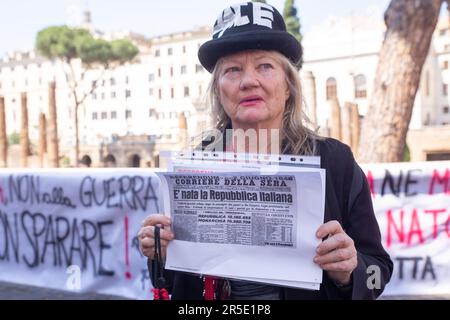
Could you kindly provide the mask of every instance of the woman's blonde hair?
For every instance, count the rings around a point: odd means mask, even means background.
[[[274,54],[283,67],[286,75],[286,80],[290,94],[289,98],[286,102],[282,122],[282,127],[280,131],[280,136],[282,148],[281,153],[286,154],[316,155],[317,151],[317,146],[316,141],[324,139],[313,130],[309,128],[313,125],[304,112],[300,78],[297,68],[283,55],[275,51],[270,51]],[[212,74],[212,78],[208,87],[207,94],[212,112],[213,122],[218,130],[223,133],[226,129],[231,127],[231,120],[225,112],[223,107],[220,102],[218,91],[218,81],[221,64],[223,63],[224,57],[218,60]]]

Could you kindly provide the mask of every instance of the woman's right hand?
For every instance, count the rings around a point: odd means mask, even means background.
[[[170,218],[164,215],[160,214],[152,214],[145,218],[142,223],[141,227],[138,233],[138,237],[141,251],[147,258],[153,259],[155,250],[154,231],[156,225],[159,225],[161,227],[160,232],[162,259],[165,260],[167,246],[169,242],[174,239],[174,235],[171,230],[171,222]]]

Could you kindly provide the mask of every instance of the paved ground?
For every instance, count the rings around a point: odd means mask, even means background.
[[[67,292],[58,290],[46,289],[38,287],[27,286],[3,282],[0,282],[0,300],[123,300],[126,298],[108,295],[102,295],[91,293],[87,293],[83,294]]]
[[[126,298],[108,295],[103,295],[91,293],[79,294],[57,290],[45,289],[38,287],[26,286],[3,282],[0,282],[0,300],[126,300]],[[382,297],[381,300],[432,300],[436,299],[443,300],[450,300],[450,294],[448,295],[403,295]]]

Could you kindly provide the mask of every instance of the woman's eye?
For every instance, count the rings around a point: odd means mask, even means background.
[[[272,69],[273,68],[272,64],[268,63],[262,63],[264,64],[260,64],[259,67],[264,70]]]
[[[225,73],[230,73],[239,72],[240,70],[240,68],[236,66],[231,67],[227,68],[226,67]]]

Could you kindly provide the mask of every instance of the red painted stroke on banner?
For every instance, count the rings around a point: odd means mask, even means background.
[[[375,193],[374,180],[372,172],[369,169],[366,176],[370,191],[373,198],[375,198]]]
[[[129,241],[128,243],[129,237],[129,224],[128,217],[126,214],[124,218],[125,232],[125,261],[126,269],[125,276],[127,279],[131,279],[133,277],[132,276],[129,270],[130,269],[129,256]]]

